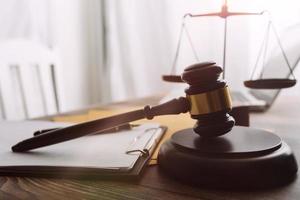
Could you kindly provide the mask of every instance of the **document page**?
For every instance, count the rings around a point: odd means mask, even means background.
[[[48,170],[52,168],[66,167],[108,169],[131,169],[141,154],[140,152],[125,153],[135,147],[142,148],[151,140],[156,131],[161,131],[158,124],[145,124],[132,129],[119,132],[90,135],[61,143],[33,150],[27,152],[17,153],[11,151],[11,147],[17,143],[23,140],[33,136],[33,132],[43,129],[58,127],[68,126],[68,124],[64,123],[41,121],[23,121],[19,122],[0,122],[0,168],[6,168],[22,170],[33,170]]]

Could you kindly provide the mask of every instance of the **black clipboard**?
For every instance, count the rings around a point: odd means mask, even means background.
[[[163,126],[158,126],[160,127],[154,129],[161,129],[160,134],[161,133],[159,138],[153,137],[153,143],[143,149],[129,149],[127,153],[141,153],[134,165],[130,170],[122,170],[96,169],[91,169],[79,167],[61,167],[58,169],[52,168],[54,169],[45,168],[45,170],[41,170],[41,166],[37,166],[38,172],[31,166],[27,169],[22,166],[18,171],[17,167],[12,168],[8,166],[9,167],[0,167],[0,175],[11,176],[35,177],[56,178],[61,178],[84,179],[94,179],[133,180],[138,180],[141,176],[144,170],[151,159],[152,155],[158,147],[159,143],[166,133],[167,127]]]

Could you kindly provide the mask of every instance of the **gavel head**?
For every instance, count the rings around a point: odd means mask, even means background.
[[[185,92],[190,103],[190,113],[192,118],[198,120],[194,127],[194,131],[198,134],[203,137],[214,137],[219,136],[225,134],[231,130],[235,123],[234,119],[227,113],[231,111],[231,99],[228,87],[225,81],[220,79],[220,75],[223,71],[221,67],[216,65],[216,63],[212,62],[206,62],[202,63],[198,63],[190,66],[185,69],[181,77],[183,81],[189,84],[189,86],[185,91]]]

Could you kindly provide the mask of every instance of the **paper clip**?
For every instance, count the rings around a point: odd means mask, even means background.
[[[138,144],[141,140],[148,132],[153,131],[152,135],[150,137],[146,143],[142,148],[134,149],[130,149],[129,147],[126,151],[126,154],[129,154],[138,152],[142,154],[142,156],[148,157],[153,152],[154,148],[159,141],[163,134],[163,131],[156,131],[162,129],[161,127],[156,127],[158,128],[150,128],[146,129],[143,133],[135,137],[133,141],[129,146],[130,147],[137,146]]]

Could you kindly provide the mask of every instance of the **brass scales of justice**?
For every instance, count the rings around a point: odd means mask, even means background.
[[[266,29],[264,38],[261,45],[256,61],[254,68],[251,74],[250,80],[244,81],[244,85],[249,88],[256,89],[280,89],[292,87],[297,83],[296,79],[293,73],[294,66],[292,66],[284,49],[282,43],[275,27],[273,23],[269,17],[269,21]],[[227,4],[227,0],[225,0],[220,12],[209,13],[201,14],[194,14],[188,13],[183,16],[180,32],[175,55],[172,66],[171,73],[168,75],[163,75],[162,78],[164,81],[171,82],[183,82],[180,76],[175,74],[176,67],[181,45],[183,36],[185,32],[196,60],[199,61],[197,53],[190,34],[185,23],[185,19],[188,17],[194,18],[217,17],[224,19],[223,58],[222,62],[223,68],[223,78],[225,78],[226,61],[226,57],[227,31],[227,18],[233,16],[260,16],[268,13],[267,11],[257,12],[230,12]],[[263,74],[264,70],[261,71],[259,78],[255,79],[254,78],[255,73],[258,68],[259,59],[262,58],[263,62],[262,67],[264,68],[265,59],[268,46],[270,31],[273,31],[280,49],[282,55],[286,64],[289,69],[290,73],[287,78],[263,78]],[[288,78],[291,76],[293,78]]]
[[[223,78],[225,78],[226,58],[227,28],[227,17],[234,16],[263,15],[266,11],[256,13],[248,12],[229,12],[227,4],[227,0],[225,0],[220,12],[201,14],[184,14],[171,73],[162,77],[163,81],[179,83],[185,82],[191,85],[185,91],[187,97],[191,102],[191,117],[198,120],[193,129],[187,129],[176,132],[166,143],[162,145],[159,154],[159,165],[166,173],[175,178],[182,181],[202,186],[217,188],[262,188],[276,186],[285,184],[295,179],[298,167],[294,156],[288,145],[278,136],[273,133],[263,130],[248,127],[234,126],[234,123],[228,126],[230,117],[225,120],[227,114],[223,115],[223,125],[218,124],[222,121],[218,115],[226,110],[230,111],[230,96],[227,92],[213,89],[215,84],[207,80],[207,75],[204,71],[216,67],[215,62],[208,62],[196,64],[186,68],[182,75],[176,75],[176,66],[182,40],[183,34],[185,32],[196,60],[199,60],[190,35],[185,23],[186,17],[221,17],[224,21],[223,69]],[[284,50],[278,34],[271,20],[270,19],[267,28],[250,80],[244,81],[244,85],[249,88],[256,89],[279,89],[293,87],[296,83],[296,79],[293,73],[293,69]],[[287,78],[263,78],[263,69],[261,72],[258,79],[254,79],[254,75],[257,69],[259,57],[263,57],[263,67],[269,39],[270,30],[273,31],[287,67],[289,68],[290,74]],[[194,75],[193,80],[187,78],[186,73],[191,71],[192,68],[198,76]],[[221,131],[223,133],[214,137],[207,137],[207,135]],[[199,93],[195,92],[196,85],[202,88]],[[219,99],[226,100],[222,103],[214,100]],[[200,69],[204,70],[202,75],[200,75]],[[215,109],[222,104],[221,108]]]

